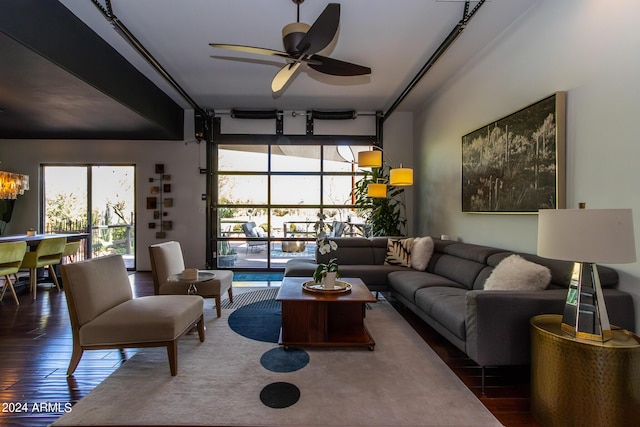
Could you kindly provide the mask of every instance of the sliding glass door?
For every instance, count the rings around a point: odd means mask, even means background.
[[[85,257],[95,257],[113,253],[122,254],[128,269],[135,269],[135,165],[43,165],[42,172],[44,204],[43,213],[43,229],[47,232],[85,232],[91,234],[86,250]]]

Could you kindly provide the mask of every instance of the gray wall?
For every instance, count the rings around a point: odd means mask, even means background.
[[[633,208],[636,230],[640,229],[639,167],[640,146],[638,142],[637,123],[640,116],[640,55],[640,35],[635,18],[640,12],[640,2],[623,2],[615,6],[600,0],[538,0],[524,15],[474,59],[469,66],[459,71],[424,107],[414,118],[415,149],[420,167],[420,182],[415,192],[417,233],[436,235],[445,234],[464,241],[536,253],[537,215],[507,215],[465,214],[461,212],[461,136],[558,91],[567,91],[567,141],[566,146],[567,208],[576,208],[579,202],[585,202],[588,208]],[[640,263],[611,266],[621,273],[621,288],[634,295],[636,310],[636,331],[640,331]],[[636,242],[640,242],[640,237],[636,231]]]

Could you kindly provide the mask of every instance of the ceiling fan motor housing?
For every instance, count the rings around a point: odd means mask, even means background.
[[[287,25],[283,27],[282,32],[283,41],[284,49],[287,53],[293,56],[299,55],[301,52],[297,50],[297,46],[306,34],[310,27],[307,23],[295,22]]]

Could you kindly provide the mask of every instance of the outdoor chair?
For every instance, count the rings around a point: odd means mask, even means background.
[[[149,246],[149,252],[151,264],[154,287],[154,293],[157,295],[165,295],[188,294],[189,288],[189,283],[182,281],[171,280],[171,277],[184,271],[185,267],[180,243],[176,241],[170,241]],[[233,303],[232,283],[233,281],[233,271],[229,270],[200,270],[200,271],[214,274],[215,278],[202,282],[198,282],[196,286],[197,290],[196,294],[204,298],[215,298],[216,306],[217,317],[221,317],[221,296],[227,291],[229,299]]]
[[[329,234],[329,237],[342,237],[347,225],[345,222],[337,221],[333,221],[332,226],[332,228]]]
[[[201,343],[205,340],[205,331],[203,315],[203,301],[201,297],[190,295],[157,295],[134,298],[126,267],[121,255],[116,254],[61,265],[65,293],[72,327],[73,349],[67,375],[73,374],[85,350],[136,348],[149,347],[166,347],[172,377],[177,374],[178,358],[177,341],[196,325]]]
[[[255,240],[255,238],[266,238],[267,235],[263,228],[259,226],[258,227],[254,221],[243,223],[242,228],[245,236],[249,238],[247,241],[247,248],[246,252],[248,253],[249,249],[257,248],[261,251],[260,247],[264,245],[266,249],[267,241],[265,240]]]

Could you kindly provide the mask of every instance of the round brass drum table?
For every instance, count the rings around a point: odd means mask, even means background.
[[[562,315],[542,315],[531,318],[531,338],[532,348],[531,371],[531,410],[535,418],[544,426],[624,426],[639,425],[640,421],[640,337],[624,330],[612,330],[612,339],[604,343],[574,338],[561,330]]]

